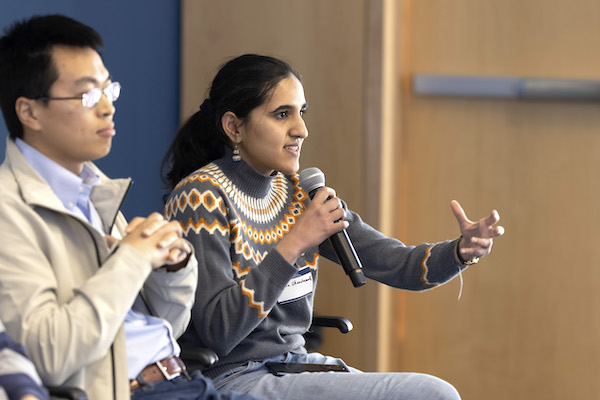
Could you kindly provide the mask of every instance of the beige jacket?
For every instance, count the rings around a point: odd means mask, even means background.
[[[67,211],[48,185],[27,162],[12,140],[7,140],[6,160],[0,167],[0,316],[9,335],[23,344],[47,386],[75,386],[84,389],[92,400],[111,399],[129,399],[129,390],[123,321],[130,307],[167,319],[171,323],[175,336],[179,337],[188,325],[197,281],[197,264],[194,256],[185,268],[175,273],[167,273],[164,269],[153,271],[151,266],[132,246],[124,245],[110,250],[103,236],[90,225]],[[129,185],[129,180],[111,180],[101,174],[101,183],[92,190],[92,201],[103,222],[105,231],[118,238],[122,237],[127,222],[118,210]],[[137,296],[143,292],[144,302]]]

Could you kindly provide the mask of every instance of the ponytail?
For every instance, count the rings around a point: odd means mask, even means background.
[[[161,170],[167,172],[163,174],[163,181],[169,189],[173,189],[179,181],[194,171],[214,160],[221,158],[225,153],[225,147],[228,142],[226,137],[217,124],[217,115],[210,99],[204,101],[197,112],[190,117],[179,130],[176,137],[163,160]]]

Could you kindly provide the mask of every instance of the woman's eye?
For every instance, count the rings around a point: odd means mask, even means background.
[[[278,119],[282,119],[286,117],[287,117],[287,111],[281,111],[276,114],[276,116]]]

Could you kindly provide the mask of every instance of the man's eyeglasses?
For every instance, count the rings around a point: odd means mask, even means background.
[[[97,105],[101,98],[103,93],[109,101],[114,102],[119,98],[121,90],[121,86],[119,82],[113,82],[103,89],[95,88],[85,93],[80,96],[72,97],[41,97],[37,99],[45,101],[54,100],[81,100],[84,107],[88,108],[92,108]]]

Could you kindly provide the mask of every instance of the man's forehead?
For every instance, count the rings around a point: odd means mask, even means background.
[[[55,46],[52,52],[53,58],[58,74],[58,81],[64,81],[76,85],[88,83],[103,83],[110,79],[110,74],[104,65],[101,57],[98,52],[91,48],[60,46]]]

